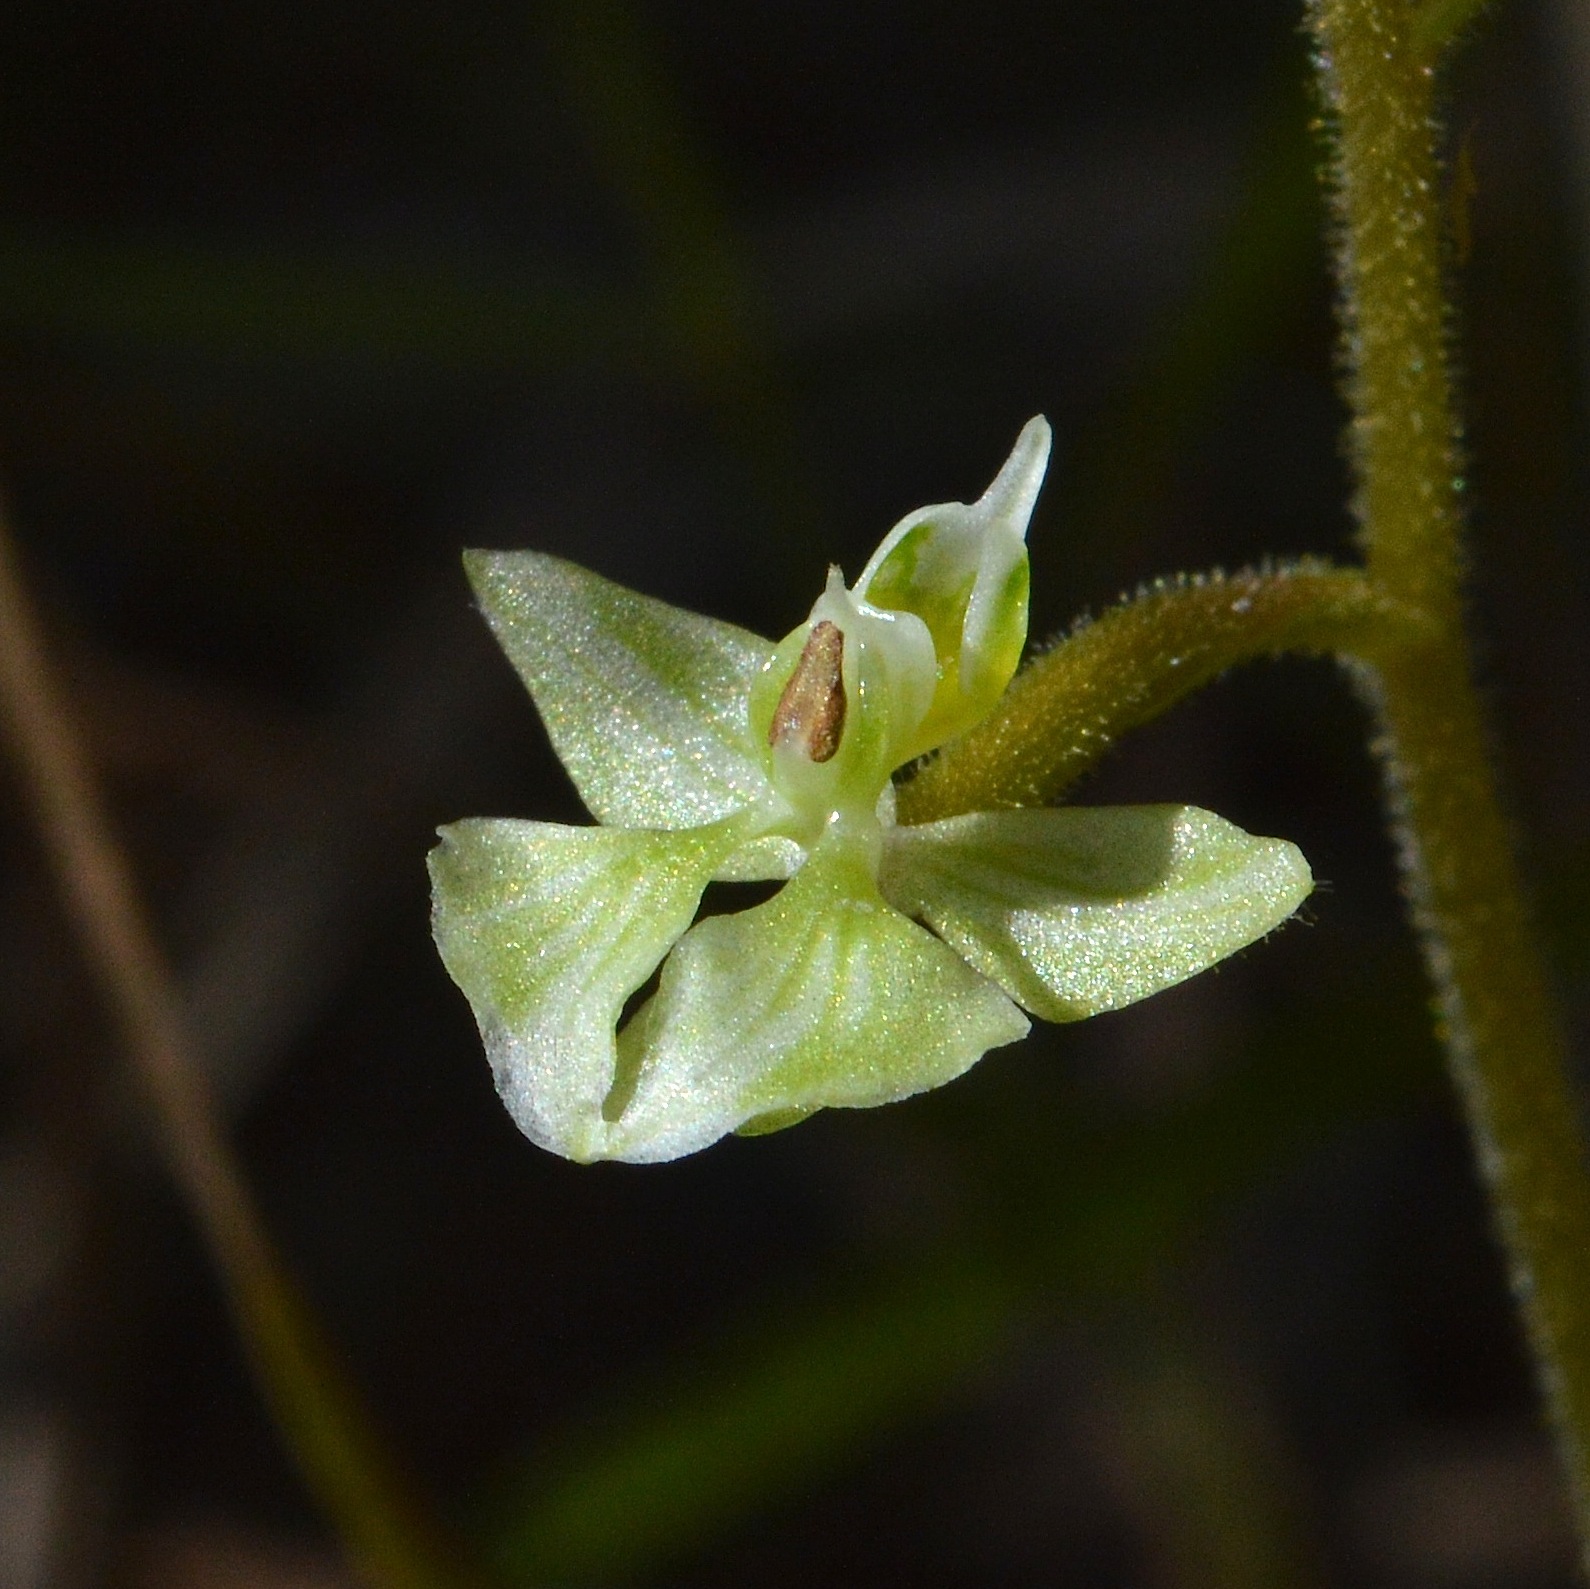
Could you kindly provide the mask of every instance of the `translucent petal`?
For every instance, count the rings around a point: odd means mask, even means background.
[[[1029,577],[1025,534],[1047,467],[1052,434],[1039,416],[1026,424],[1000,473],[978,502],[937,504],[908,515],[886,536],[856,584],[856,596],[876,607],[915,613],[926,623],[934,643],[938,667],[937,693],[910,752],[918,755],[977,722],[991,708],[1015,672],[1026,639]]]
[[[792,840],[775,834],[763,834],[741,843],[715,870],[712,880],[725,882],[782,881],[792,876],[805,859],[806,850]],[[873,816],[882,827],[892,826],[896,820],[897,796],[893,781],[885,784],[874,808]]]
[[[1123,1006],[1190,977],[1270,931],[1291,915],[1313,887],[1302,853],[1286,841],[1252,836],[1215,815],[1192,807],[1149,806],[975,813],[930,824],[893,829],[887,834],[880,886],[899,909],[926,921],[965,958],[1030,1011],[1052,1021],[1074,1020]]]
[[[889,1102],[944,1083],[965,1071],[988,1049],[1021,1038],[1029,1024],[1010,1000],[936,939],[883,902],[871,877],[877,832],[834,831],[776,898],[742,914],[707,919],[685,936],[664,967],[660,989],[620,1037],[621,1069],[632,1092],[614,1126],[614,1156],[637,1161],[666,1160],[697,1150],[736,1128],[771,1129],[825,1107],[862,1107]]]
[[[873,810],[894,769],[910,758],[913,733],[932,702],[937,677],[932,641],[924,623],[912,613],[880,611],[857,601],[845,587],[837,569],[831,569],[827,588],[814,606],[810,618],[779,643],[771,663],[757,681],[751,694],[750,717],[770,781],[794,811],[803,842],[816,843],[833,812],[843,810],[860,817]],[[805,666],[807,644],[821,625],[842,636],[839,716],[842,726],[836,747],[823,759],[814,759],[802,742],[777,743],[771,725],[794,673]]]
[[[682,828],[708,824],[766,796],[768,788],[761,755],[750,739],[747,711],[749,688],[773,652],[772,644],[734,626],[686,611],[626,589],[562,559],[534,552],[466,552],[465,566],[493,632],[533,695],[556,751],[588,807],[600,822],[626,827]]]
[[[785,880],[794,874],[805,858],[805,851],[793,840],[774,834],[765,834],[746,841],[720,863],[713,874],[713,881],[730,882],[755,882]]]
[[[645,981],[692,920],[705,882],[736,841],[732,823],[681,833],[561,826],[525,821],[475,819],[447,826],[430,857],[435,939],[446,967],[471,1002],[500,1094],[517,1124],[538,1145],[579,1161],[605,1156],[609,1129],[601,1114],[616,1072],[615,1027],[625,999]]]

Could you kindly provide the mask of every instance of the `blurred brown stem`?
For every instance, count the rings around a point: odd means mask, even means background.
[[[298,1291],[288,1277],[227,1148],[184,1021],[178,989],[144,911],[126,852],[115,840],[88,753],[46,656],[41,624],[26,585],[9,525],[0,514],[0,712],[69,920],[120,1033],[122,1047],[167,1164],[211,1253],[263,1394],[298,1461],[306,1483],[339,1531],[351,1561],[367,1582],[382,1589],[451,1589],[468,1581],[408,1493]]]

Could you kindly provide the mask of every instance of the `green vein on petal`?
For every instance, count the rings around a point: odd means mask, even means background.
[[[530,821],[474,819],[447,826],[430,857],[434,936],[446,968],[470,1000],[502,1099],[520,1128],[537,1144],[579,1161],[605,1156],[609,1131],[601,1110],[615,1080],[616,1060],[614,1029],[625,1000],[644,982],[693,919],[703,887],[736,840],[732,823],[681,833],[593,827],[567,827]]]
[[[710,823],[763,798],[768,789],[761,756],[749,737],[747,705],[752,681],[773,653],[771,644],[742,629],[636,593],[564,560],[537,552],[466,552],[465,567],[492,630],[534,698],[559,758],[597,821],[623,827],[684,828]]]
[[[1053,1021],[1075,1020],[1127,1005],[1192,976],[1274,929],[1294,912],[1313,887],[1302,853],[1283,840],[1255,837],[1213,814],[1189,806],[1057,808],[976,813],[888,832],[881,878],[882,892],[901,910],[925,921],[968,961],[1034,1014]]]
[[[947,1082],[970,1067],[985,1051],[1023,1037],[1029,1024],[1007,997],[936,939],[884,902],[872,878],[868,837],[835,830],[774,900],[740,914],[706,919],[687,934],[665,965],[659,991],[620,1037],[621,1067],[632,1093],[614,1129],[615,1156],[636,1160],[668,1159],[699,1149],[731,1130],[773,1128],[825,1107],[861,1107],[890,1102]]]

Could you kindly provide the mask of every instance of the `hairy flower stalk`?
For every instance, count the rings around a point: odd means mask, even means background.
[[[1048,460],[1049,429],[1035,418],[979,501],[925,507],[893,528],[851,588],[835,568],[805,623],[778,644],[622,589],[574,565],[534,552],[469,554],[465,562],[488,620],[528,687],[597,827],[482,818],[450,825],[431,859],[436,940],[447,967],[471,1001],[504,1103],[531,1140],[572,1159],[666,1160],[703,1148],[727,1133],[775,1130],[822,1108],[880,1105],[944,1083],[1029,1029],[1028,1013],[1062,1022],[1121,1007],[1193,975],[1284,922],[1312,887],[1306,862],[1290,843],[1250,836],[1210,813],[1183,807],[974,811],[909,827],[896,821],[895,772],[986,718],[1011,684],[1026,640],[1028,582],[1026,530]],[[783,880],[774,898],[742,913],[694,919],[711,880]],[[658,989],[620,1030],[623,1005],[662,966]]]

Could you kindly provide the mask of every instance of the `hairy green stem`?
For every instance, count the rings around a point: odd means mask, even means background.
[[[1429,612],[1437,628],[1430,642],[1384,659],[1368,686],[1383,725],[1380,739],[1403,872],[1436,994],[1442,1030],[1502,1234],[1564,1458],[1584,1542],[1590,1540],[1590,1188],[1579,1109],[1491,772],[1489,738],[1469,671],[1460,588],[1461,475],[1443,288],[1442,177],[1437,159],[1430,9],[1411,10],[1404,0],[1316,0],[1310,18],[1334,141],[1333,180],[1358,513],[1371,576],[1386,593]]]
[[[1052,801],[1118,739],[1238,662],[1284,651],[1332,651],[1351,662],[1380,723],[1375,747],[1386,770],[1392,828],[1450,1062],[1489,1191],[1565,1462],[1582,1537],[1590,1543],[1590,1187],[1580,1109],[1493,777],[1489,734],[1470,672],[1461,586],[1461,456],[1450,374],[1431,34],[1436,8],[1411,11],[1404,0],[1317,0],[1310,15],[1335,142],[1334,180],[1355,500],[1368,567],[1361,572],[1310,564],[1157,585],[1077,632],[1024,669],[995,713],[900,788],[901,819],[918,823],[972,809]]]
[[[1159,583],[1086,624],[1024,667],[992,714],[899,787],[900,820],[916,824],[975,810],[1051,803],[1104,756],[1123,734],[1149,721],[1235,665],[1266,654],[1350,652],[1371,657],[1424,632],[1427,626],[1416,609],[1387,598],[1361,572],[1309,561]]]
[[[1401,860],[1437,996],[1439,1023],[1490,1187],[1577,1500],[1584,1492],[1581,1432],[1590,1424],[1590,1289],[1584,1282],[1590,1243],[1590,1198],[1576,1103],[1489,769],[1486,735],[1458,636],[1360,571],[1306,564],[1159,583],[1084,626],[1026,666],[993,714],[927,764],[898,790],[901,821],[926,822],[966,811],[1052,802],[1128,733],[1240,663],[1288,652],[1334,653],[1349,662],[1383,726],[1377,748],[1387,767]]]

